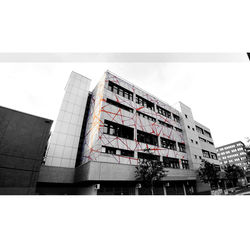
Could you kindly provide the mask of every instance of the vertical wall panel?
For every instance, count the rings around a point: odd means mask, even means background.
[[[57,167],[63,167],[74,168],[76,159],[77,151],[83,120],[85,110],[89,91],[90,84],[91,80],[74,72],[72,72],[68,81],[65,89],[65,93],[58,116],[53,133],[52,133],[48,149],[46,158],[45,165]]]

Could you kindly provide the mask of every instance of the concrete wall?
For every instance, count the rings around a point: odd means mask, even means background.
[[[74,179],[75,169],[73,168],[56,167],[50,166],[42,166],[39,175],[38,182],[43,183],[74,183]]]
[[[52,121],[47,119],[38,117],[2,107],[0,107],[0,194],[33,194],[45,151]]]
[[[179,102],[182,119],[182,125],[184,133],[185,141],[187,146],[188,158],[190,165],[192,169],[196,170],[200,167],[201,161],[200,157],[204,158],[203,157],[199,140],[197,132],[196,133],[195,122],[193,116],[192,111],[189,107],[184,104],[180,102],[180,104]]]
[[[214,146],[208,143],[205,143],[198,138],[201,137],[207,139],[213,143],[213,139],[205,135],[201,135],[196,129],[196,125],[206,130],[211,133],[211,132],[208,128],[201,124],[195,121],[192,112],[191,108],[180,102],[179,104],[179,108],[181,112],[182,120],[182,124],[184,132],[185,141],[187,146],[188,157],[192,167],[195,170],[199,169],[201,165],[203,159],[212,163],[219,165],[219,161],[209,158],[205,158],[203,155],[202,150],[204,150],[215,153],[216,155],[216,150]]]
[[[105,73],[104,75],[100,80],[95,88],[92,92],[92,94],[91,98],[88,118],[83,146],[82,158],[81,163],[83,164],[88,162],[89,161],[93,160],[97,160],[98,154],[100,147],[99,134],[100,126],[104,125],[100,123],[100,118],[102,110],[103,100],[103,91],[105,83]]]
[[[104,181],[136,181],[135,174],[135,165],[119,164],[115,163],[103,162],[89,162],[85,164],[76,168],[75,171],[75,182],[90,181]],[[196,180],[196,172],[192,170],[176,169],[168,168],[167,176],[162,179],[163,181],[176,180]]]
[[[204,130],[208,131],[211,135],[211,137],[210,137],[206,135],[201,134],[197,132],[198,136],[205,139],[205,140],[209,141],[213,143],[213,145],[207,142],[204,142],[200,140],[200,143],[201,149],[208,151],[212,153],[217,154],[216,147],[215,149],[214,143],[210,129],[200,123],[199,124],[196,120],[195,122],[195,126],[196,125],[203,129]],[[216,165],[220,165],[220,164],[219,160],[214,159],[210,158],[203,158],[207,161]]]
[[[74,168],[75,166],[79,142],[82,126],[89,91],[90,81],[89,79],[74,72],[72,72],[69,79],[65,89],[65,94],[61,106],[54,130],[52,134],[49,142],[49,146],[46,155],[46,160],[45,164],[48,166]]]

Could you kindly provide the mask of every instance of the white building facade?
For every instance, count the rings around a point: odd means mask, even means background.
[[[135,176],[135,166],[139,164],[140,159],[155,159],[163,162],[168,172],[156,189],[156,193],[161,194],[194,194],[197,190],[196,182],[197,176],[197,170],[200,166],[203,158],[219,166],[219,164],[211,133],[207,127],[195,121],[191,109],[183,103],[179,103],[178,107],[173,107],[107,70],[93,91],[89,92],[90,80],[76,73],[72,73],[65,91],[65,95],[54,130],[50,141],[44,168],[71,168],[74,177],[71,181],[81,186],[79,193],[85,194],[144,194],[140,189]]]

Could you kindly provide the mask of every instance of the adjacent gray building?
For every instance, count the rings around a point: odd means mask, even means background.
[[[52,121],[48,119],[35,116],[0,106],[0,194],[35,194],[36,186],[40,169],[46,150],[47,142],[49,137]]]
[[[225,165],[229,164],[232,165],[234,164],[242,167],[245,169],[247,168],[248,164],[247,149],[245,145],[242,141],[238,141],[232,143],[221,146],[216,148],[217,152],[218,158],[222,166]]]

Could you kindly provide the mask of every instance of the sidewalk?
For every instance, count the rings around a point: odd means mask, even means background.
[[[246,192],[250,192],[250,187],[245,187],[241,188],[241,189],[234,192],[233,195],[239,195]]]
[[[232,187],[234,188],[224,189],[225,190],[219,189],[215,190],[211,190],[211,195],[241,195],[241,194],[249,192],[250,195],[250,187]]]

